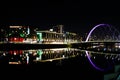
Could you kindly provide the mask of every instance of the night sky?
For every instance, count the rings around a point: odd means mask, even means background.
[[[53,1],[43,0],[45,1],[37,2],[32,2],[24,3],[20,2],[19,4],[15,4],[8,6],[7,10],[6,8],[7,13],[6,17],[5,15],[7,22],[8,20],[8,25],[28,25],[34,27],[38,27],[42,29],[47,29],[58,24],[63,24],[64,26],[64,30],[67,31],[74,32],[82,34],[82,33],[86,33],[96,25],[101,23],[105,23],[110,24],[116,27],[117,28],[119,28],[120,24],[120,23],[119,6],[114,4],[115,3],[101,2],[91,3],[90,1],[85,2],[71,1],[73,0],[66,1],[60,0],[62,1]],[[21,3],[23,4],[20,4]]]

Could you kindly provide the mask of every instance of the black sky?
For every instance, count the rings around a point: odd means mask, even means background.
[[[111,24],[112,25],[118,28],[119,28],[120,24],[120,19],[119,10],[119,6],[114,4],[114,3],[109,4],[109,3],[106,4],[105,2],[103,5],[103,2],[99,3],[100,2],[92,3],[92,4],[89,2],[81,2],[69,0],[70,1],[49,1],[45,0],[40,2],[36,2],[24,3],[22,4],[18,3],[21,5],[15,4],[7,8],[7,12],[6,19],[8,21],[8,25],[27,25],[35,27],[39,27],[42,29],[47,29],[55,25],[59,24],[63,24],[66,31],[70,31],[79,33],[83,33],[87,32],[93,27],[98,24],[103,23]]]

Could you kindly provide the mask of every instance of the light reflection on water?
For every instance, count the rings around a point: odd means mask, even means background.
[[[0,64],[4,63],[11,64],[29,64],[39,62],[46,62],[50,61],[51,62],[55,60],[60,60],[73,58],[77,57],[81,58],[82,57],[87,58],[87,56],[85,52],[85,50],[82,50],[74,48],[55,48],[51,49],[39,49],[23,50],[14,50],[4,51],[0,51]],[[120,54],[110,53],[96,52],[88,51],[88,54],[91,56],[89,56],[90,58],[94,63],[95,64],[101,67],[101,65],[106,67],[107,65],[108,67],[108,64],[112,65],[115,64],[119,64],[120,62]],[[111,62],[113,63],[109,63],[110,62]]]
[[[79,49],[69,48],[57,48],[53,49],[38,49],[34,50],[36,49],[26,50],[14,50],[4,51],[0,51],[0,62],[4,62],[3,63],[6,61],[7,63],[7,60],[9,64],[27,64],[32,63],[37,61],[42,62],[44,62],[49,61],[62,59],[70,57],[74,57],[78,55],[78,53]]]

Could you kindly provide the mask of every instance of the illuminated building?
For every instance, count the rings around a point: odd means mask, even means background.
[[[30,35],[29,27],[25,26],[9,26],[8,40],[10,42],[23,42],[25,38],[26,38],[29,33]]]
[[[55,44],[57,42],[62,43],[64,39],[63,33],[59,33],[51,31],[35,31],[37,32],[38,40],[39,42],[46,43],[54,43]]]
[[[36,40],[40,43],[54,44],[65,44],[79,41],[77,40],[77,36],[78,37],[76,33],[67,32],[63,32],[63,25],[57,25],[57,29],[55,32],[54,28],[55,28],[54,26],[53,29],[48,30],[44,31],[36,31],[37,37],[38,39]]]
[[[33,29],[32,29],[28,26],[8,26],[10,27],[6,30],[7,29],[1,29],[0,33],[5,35],[1,35],[0,38],[1,40],[0,41],[3,42],[18,43],[37,43],[41,44],[39,43],[46,44],[65,44],[78,41],[79,39],[76,38],[78,37],[76,33],[66,32],[63,31],[63,25],[57,25],[57,26],[50,28],[52,29],[41,31],[43,30]]]

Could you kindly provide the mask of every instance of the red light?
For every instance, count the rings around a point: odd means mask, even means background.
[[[14,38],[14,41],[18,40],[16,39],[18,38]]]

